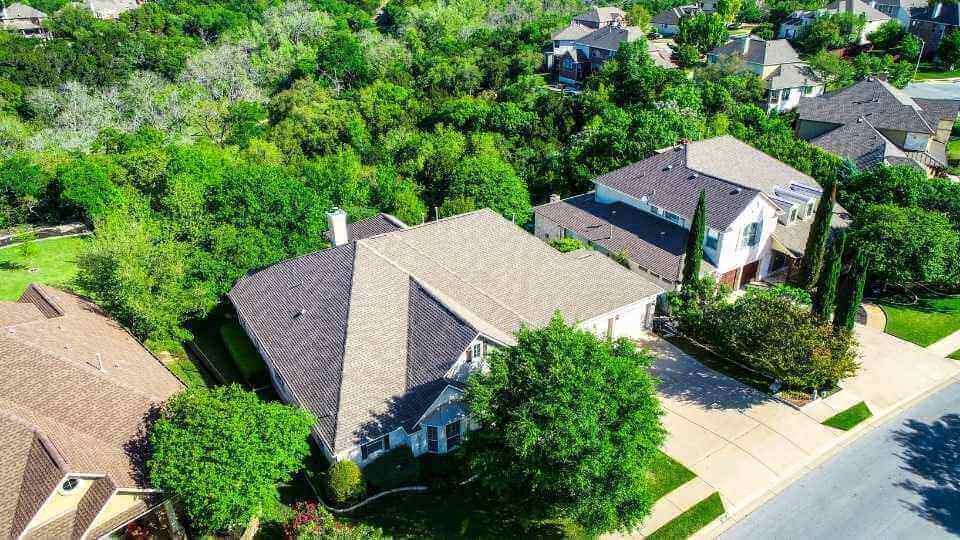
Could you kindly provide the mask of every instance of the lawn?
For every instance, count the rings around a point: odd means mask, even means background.
[[[935,69],[931,64],[921,64],[919,70],[914,75],[913,80],[925,80],[940,79],[960,77],[960,69],[951,71],[943,71]]]
[[[960,350],[956,350],[958,351],[955,351],[949,355],[948,354],[948,358],[954,359],[956,360],[960,360]]]
[[[646,540],[681,540],[689,537],[725,513],[725,509],[718,493],[714,493],[664,525],[648,536]]]
[[[681,464],[660,451],[657,451],[656,457],[651,467],[651,490],[654,496],[657,500],[695,477],[694,473]]]
[[[924,347],[928,346],[960,329],[960,298],[930,297],[932,298],[920,298],[917,304],[905,306],[879,302],[887,317],[885,332],[904,340],[912,342]]]
[[[946,148],[946,152],[948,161],[953,161],[960,160],[960,139],[956,139],[948,142]]]
[[[225,308],[218,308],[213,311],[204,319],[190,321],[186,326],[194,336],[193,343],[203,354],[222,377],[226,383],[236,382],[241,384],[245,384],[245,379],[234,364],[221,336],[219,328],[228,322],[225,316]]]
[[[868,418],[872,416],[872,413],[864,402],[861,402],[825,420],[822,424],[827,426],[846,431],[851,429]]]
[[[259,354],[243,329],[238,323],[232,321],[221,325],[219,329],[222,340],[237,369],[246,380],[252,382],[262,382],[265,372],[265,365]]]
[[[22,256],[19,246],[0,248],[0,300],[16,300],[31,282],[35,282],[56,286],[67,285],[77,273],[76,258],[85,240],[81,237],[75,237],[54,238],[35,241],[36,254],[28,260]],[[37,272],[30,272],[30,268],[36,268]]]

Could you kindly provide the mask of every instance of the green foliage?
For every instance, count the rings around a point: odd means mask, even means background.
[[[836,309],[833,325],[839,336],[851,335],[861,303],[870,265],[870,260],[864,250],[855,248],[855,252],[850,267],[843,277],[837,294]]]
[[[823,262],[827,241],[830,235],[834,207],[836,199],[837,184],[832,182],[828,185],[823,186],[823,194],[819,199],[815,215],[809,231],[800,268],[797,279],[798,286],[805,289],[813,288],[817,281]]]
[[[219,329],[221,338],[233,361],[238,371],[250,382],[265,371],[265,365],[256,349],[241,326],[235,322],[222,325]]]
[[[885,50],[895,48],[900,42],[906,33],[905,30],[898,20],[892,19],[880,25],[877,29],[866,36],[869,41],[877,48]]]
[[[625,268],[630,269],[630,259],[629,254],[625,248],[618,251],[609,253],[609,257]]]
[[[955,29],[947,32],[941,40],[937,53],[940,62],[950,70],[955,69],[960,63],[960,33]]]
[[[548,242],[548,244],[563,253],[565,253],[581,249],[588,249],[588,246],[580,240],[572,237],[564,237],[562,238],[553,239]]]
[[[351,524],[336,520],[331,513],[319,503],[299,502],[294,509],[294,517],[284,525],[285,538],[293,540],[379,540],[387,538],[381,529],[364,524]]]
[[[701,63],[701,53],[695,45],[689,44],[680,44],[677,48],[673,55],[674,59],[680,67],[693,67]]]
[[[815,291],[812,297],[812,312],[823,321],[830,320],[835,304],[839,277],[841,272],[846,241],[845,231],[841,231],[833,238],[826,256],[823,267],[820,272]]]
[[[724,515],[725,511],[724,506],[719,494],[715,492],[708,497],[693,506],[646,537],[651,540],[676,540],[688,538],[718,518]]]
[[[233,385],[212,389],[190,388],[171,398],[163,407],[156,421],[149,430],[148,439],[152,452],[147,464],[152,485],[176,497],[183,504],[193,529],[202,532],[242,530],[253,517],[269,518],[276,514],[280,503],[276,483],[287,480],[302,467],[303,460],[309,453],[308,436],[315,419],[303,410],[280,404],[263,402],[253,393]]]
[[[678,44],[685,44],[694,46],[702,55],[721,45],[728,39],[729,34],[722,16],[715,13],[699,13],[691,17],[685,17],[680,20],[678,35],[674,38]]]
[[[699,279],[703,258],[704,245],[707,225],[706,195],[704,190],[701,190],[697,206],[693,216],[688,234],[682,272],[682,285],[686,286]]]
[[[806,27],[797,42],[803,51],[811,54],[830,49],[842,48],[857,43],[866,24],[866,17],[862,14],[858,15],[850,12],[840,12],[819,17]]]
[[[665,434],[659,418],[662,413],[655,392],[654,382],[647,370],[653,358],[627,340],[608,341],[564,323],[558,313],[547,327],[536,329],[522,328],[517,334],[518,345],[496,350],[489,358],[490,370],[469,379],[466,399],[474,416],[485,427],[468,438],[465,449],[470,471],[479,475],[476,482],[527,520],[569,519],[593,534],[637,526],[649,513],[653,503],[646,475]]]
[[[397,487],[414,485],[418,481],[420,474],[420,463],[413,455],[409,446],[399,446],[388,451],[379,456],[365,467],[363,474],[367,482],[374,488],[378,490],[389,490]]]
[[[361,470],[357,464],[349,460],[340,460],[333,464],[328,471],[326,477],[326,494],[333,504],[340,506],[357,501],[365,492],[366,486]]]
[[[846,431],[851,429],[860,423],[872,416],[872,413],[864,402],[861,402],[823,421],[822,424],[827,426]]]

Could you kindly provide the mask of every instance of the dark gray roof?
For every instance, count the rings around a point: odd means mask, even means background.
[[[622,42],[630,42],[642,37],[643,33],[638,27],[623,27],[612,25],[596,30],[581,38],[577,39],[577,43],[591,47],[614,51],[618,50]]]
[[[809,141],[813,145],[833,154],[851,159],[858,168],[869,168],[884,162],[889,156],[900,157],[907,157],[904,153],[866,121],[856,121],[841,126]]]
[[[650,23],[656,24],[678,25],[681,18],[694,15],[702,10],[696,5],[684,5],[667,9],[653,16]]]
[[[914,101],[923,109],[923,113],[928,123],[935,129],[940,120],[948,120],[952,122],[956,121],[957,117],[960,112],[960,101],[949,99],[936,99],[914,98]]]
[[[609,7],[601,7],[595,6],[586,12],[575,17],[574,21],[583,21],[600,23],[603,22],[609,22],[625,16],[625,12],[619,8],[611,6]]]
[[[797,109],[798,119],[843,125],[853,122],[864,116],[876,129],[887,129],[932,134],[934,130],[927,121],[924,111],[918,103],[903,92],[884,81],[871,77],[848,87],[811,98],[802,98]]]
[[[800,62],[800,58],[787,39],[765,40],[749,35],[742,37],[736,38],[713,50],[709,53],[721,57],[741,57],[745,62],[763,65],[771,65],[788,64]],[[746,52],[743,51],[746,44]]]
[[[339,397],[356,243],[351,242],[340,246],[294,259],[266,268],[242,278],[228,294],[249,335],[261,352],[278,373],[290,392],[296,396],[301,405],[316,416],[319,435],[333,447],[339,403]]]
[[[927,8],[918,9],[911,13],[912,18],[916,20],[930,21],[949,26],[960,26],[960,7],[956,3],[948,2],[941,2],[939,12],[936,5],[925,7]]]
[[[718,230],[725,230],[758,195],[760,191],[709,175],[687,167],[687,148],[685,144],[595,178],[594,182],[614,189],[637,199],[647,198],[649,203],[679,215],[689,220],[695,210],[701,190],[705,190],[708,209],[708,226]]]
[[[841,13],[851,13],[855,15],[863,15],[868,22],[885,21],[891,19],[888,15],[878,10],[865,2],[861,0],[836,0],[825,7],[826,10]]]
[[[347,224],[348,237],[348,241],[355,241],[372,236],[405,228],[405,224],[397,218],[389,214],[381,213],[374,216],[351,223]],[[329,230],[325,234],[328,240],[332,240],[332,235]]]
[[[630,258],[644,269],[674,283],[679,281],[688,233],[684,228],[622,203],[605,204],[597,203],[593,192],[536,207],[534,211],[538,215],[571,230],[581,237],[611,252],[626,250]]]

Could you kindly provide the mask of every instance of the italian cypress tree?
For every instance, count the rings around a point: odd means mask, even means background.
[[[809,289],[816,283],[819,271],[823,263],[826,246],[830,231],[830,222],[832,218],[832,212],[836,197],[836,182],[831,180],[825,188],[824,193],[819,202],[806,244],[798,279],[798,286],[805,289]]]
[[[835,306],[839,278],[842,267],[842,259],[846,241],[845,232],[841,231],[834,239],[831,244],[823,268],[820,273],[815,291],[812,297],[812,313],[824,321],[829,320]]]
[[[698,203],[692,219],[690,229],[688,235],[684,263],[682,271],[682,284],[685,289],[691,283],[699,278],[703,257],[703,248],[706,232],[706,210],[705,191],[701,190]]]
[[[861,303],[868,270],[868,262],[863,251],[857,249],[850,269],[843,280],[843,284],[837,296],[836,309],[833,325],[835,330],[852,330]]]

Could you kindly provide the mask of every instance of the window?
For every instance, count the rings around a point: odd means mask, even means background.
[[[482,359],[483,355],[483,342],[477,342],[473,344],[472,350],[472,355],[474,359]]]
[[[439,449],[438,444],[438,431],[437,427],[433,426],[427,426],[427,440],[428,452],[434,453],[438,453]]]
[[[668,211],[664,211],[663,215],[667,220],[677,224],[682,224],[683,220],[680,216],[674,213]]]
[[[79,480],[74,478],[69,478],[61,484],[60,489],[61,493],[68,493],[74,490],[79,484]]]
[[[366,459],[371,455],[382,450],[388,450],[390,447],[389,434],[376,440],[361,446],[361,451],[362,459]]]
[[[798,216],[798,207],[794,206],[792,206],[790,210],[789,217],[789,222],[792,222],[797,220]]]
[[[568,71],[573,69],[573,61],[569,58],[564,58],[563,65],[564,69],[568,70]]]
[[[802,88],[802,92],[804,96],[811,95],[813,92],[813,87],[811,86],[805,86]]]
[[[815,211],[815,200],[812,200],[807,203],[806,213],[806,217],[809,217],[813,215]]]
[[[708,229],[705,241],[706,248],[715,249],[718,247],[719,233],[711,229]]]
[[[448,452],[456,448],[459,444],[461,437],[461,432],[460,419],[445,426],[445,432],[447,445],[446,448]]]
[[[777,103],[779,100],[779,92],[777,91],[771,91],[769,94],[769,102],[772,103]]]
[[[743,230],[741,240],[741,247],[751,247],[756,245],[759,243],[762,224],[758,222],[746,225]]]

